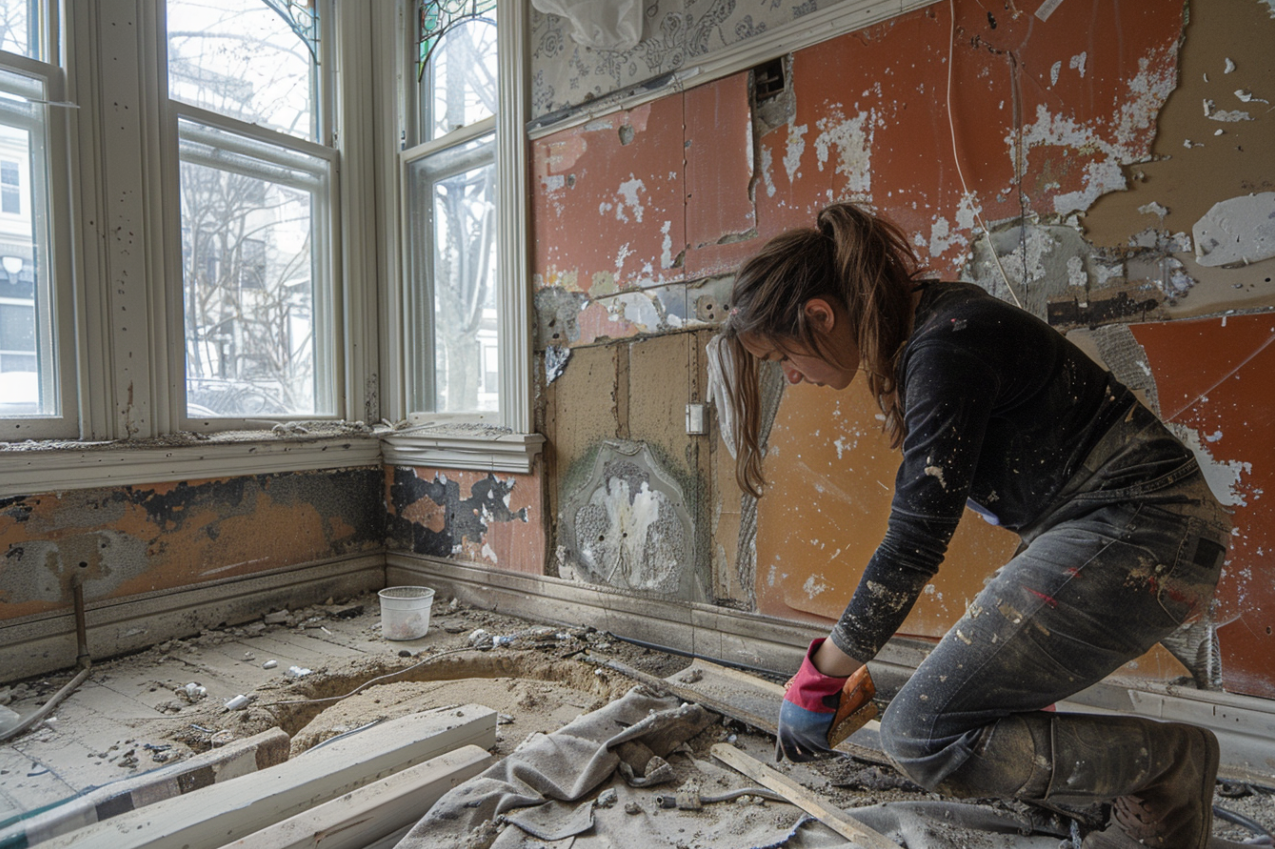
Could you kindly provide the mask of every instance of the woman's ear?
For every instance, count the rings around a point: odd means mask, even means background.
[[[836,313],[831,304],[823,298],[812,298],[805,303],[803,311],[808,321],[821,332],[826,334],[831,332],[836,322]]]

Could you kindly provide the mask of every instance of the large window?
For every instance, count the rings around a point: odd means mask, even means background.
[[[64,261],[60,267],[52,261],[55,228],[65,234],[65,203],[55,208],[50,202],[53,180],[50,164],[60,156],[64,117],[49,102],[61,100],[62,69],[47,60],[51,41],[42,24],[42,4],[28,0],[0,0],[0,125],[0,438],[53,434],[72,435],[77,424],[67,416],[74,411],[74,347],[70,323],[69,274]]]
[[[405,299],[411,324],[407,376],[409,410],[423,414],[458,414],[480,419],[500,411],[499,360],[489,354],[501,344],[499,329],[496,123],[498,86],[496,1],[440,2],[433,0],[416,4],[418,54],[412,57],[417,83],[415,134],[420,143],[403,153],[406,210],[405,223],[407,250]]]
[[[338,339],[333,255],[338,242],[333,201],[335,151],[326,144],[328,83],[323,74],[322,4],[311,0],[167,0],[168,91],[178,117],[186,416],[195,425],[214,426],[211,420],[337,416]]]

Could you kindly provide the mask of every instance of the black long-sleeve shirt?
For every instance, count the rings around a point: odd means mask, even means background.
[[[831,637],[835,645],[863,663],[871,659],[896,631],[939,566],[967,503],[989,520],[1016,531],[1038,520],[1104,433],[1139,403],[1128,389],[1047,324],[967,283],[926,283],[916,314],[915,326],[899,366],[898,383],[906,428],[902,461],[897,475],[888,529]],[[1183,446],[1183,463],[1192,456]]]

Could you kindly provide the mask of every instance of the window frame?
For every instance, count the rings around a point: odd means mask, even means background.
[[[525,129],[528,112],[529,14],[525,3],[514,0],[497,0],[498,114],[422,144],[405,147],[419,125],[415,74],[408,72],[417,58],[415,2],[402,0],[394,20],[381,19],[378,32],[385,34],[392,23],[395,28],[398,88],[393,119],[383,121],[383,137],[400,141],[403,146],[381,179],[393,200],[382,208],[396,223],[393,238],[387,240],[395,272],[385,294],[387,327],[394,329],[389,342],[392,369],[385,384],[390,415],[406,427],[384,437],[386,463],[529,473],[545,438],[533,432],[530,274],[528,246],[528,146]],[[409,346],[420,342],[409,307],[414,301],[408,289],[406,250],[408,243],[406,181],[410,164],[429,154],[488,133],[492,122],[495,128],[495,159],[497,186],[497,287],[499,355],[499,401],[497,413],[427,413],[408,408]]]
[[[179,429],[200,433],[263,429],[283,421],[340,421],[347,415],[346,378],[348,355],[344,319],[348,285],[342,273],[342,253],[344,241],[340,170],[341,151],[335,142],[337,87],[341,82],[333,70],[337,60],[335,4],[332,0],[315,0],[319,16],[318,75],[319,102],[315,104],[320,142],[268,129],[177,100],[169,96],[166,1],[159,1],[157,36],[160,110],[167,163],[163,175],[164,206],[173,212],[165,218],[166,277],[172,281],[168,299],[167,358],[169,413]],[[313,296],[316,333],[314,351],[316,408],[326,397],[330,410],[323,413],[300,413],[269,417],[203,417],[189,415],[185,322],[185,286],[182,252],[180,124],[182,120],[275,147],[283,159],[292,151],[326,162],[327,195],[316,199],[311,220],[313,263],[325,279],[321,287],[316,284]],[[322,311],[328,335],[326,346],[318,345],[319,316]],[[326,246],[319,243],[322,231],[328,234]]]
[[[52,0],[43,0],[36,38],[42,59],[0,50],[0,69],[41,82],[45,96],[42,179],[35,178],[37,162],[29,162],[32,229],[43,242],[43,258],[38,260],[37,274],[47,274],[48,315],[42,318],[37,311],[37,322],[43,321],[52,333],[47,356],[53,360],[52,373],[40,375],[41,384],[55,396],[55,412],[49,415],[0,418],[0,442],[33,439],[74,439],[80,435],[81,388],[77,379],[80,354],[73,258],[75,253],[72,225],[72,194],[67,164],[71,161],[71,105],[66,102],[67,74],[63,59],[60,5]]]

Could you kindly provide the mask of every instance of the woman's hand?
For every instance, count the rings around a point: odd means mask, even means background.
[[[787,684],[778,722],[776,759],[781,760],[786,757],[794,761],[804,761],[831,750],[828,737],[841,703],[842,690],[848,677],[861,665],[823,637],[812,642],[798,672]]]

